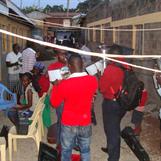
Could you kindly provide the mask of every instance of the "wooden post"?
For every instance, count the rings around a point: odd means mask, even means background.
[[[137,26],[133,25],[132,38],[132,47],[134,50],[133,54],[135,54],[136,44],[136,27]]]

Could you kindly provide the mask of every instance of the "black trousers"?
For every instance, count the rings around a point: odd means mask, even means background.
[[[108,151],[109,156],[108,161],[119,161],[120,155],[120,141],[121,143],[120,134],[120,125],[122,117],[124,116],[126,112],[122,109],[116,101],[112,101],[104,99],[103,103],[102,104],[103,119],[104,129],[107,141],[107,145]]]

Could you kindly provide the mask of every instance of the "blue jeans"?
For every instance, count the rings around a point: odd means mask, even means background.
[[[120,134],[120,125],[122,117],[125,115],[126,111],[122,108],[119,105],[116,101],[112,101],[104,99],[102,106],[103,118],[104,129],[107,141],[107,145],[108,151],[109,156],[108,161],[119,161],[120,155],[120,141],[121,143]]]
[[[69,126],[61,125],[61,146],[62,148],[61,161],[71,161],[71,158],[72,150],[75,144],[75,143],[77,139],[77,143],[80,149],[81,159],[81,161],[90,161],[90,145],[91,141],[92,129],[91,125],[87,126]]]
[[[61,118],[64,105],[63,103],[57,108],[56,108],[57,122],[57,137],[56,135],[57,139],[57,145],[60,144],[60,140],[61,126]]]

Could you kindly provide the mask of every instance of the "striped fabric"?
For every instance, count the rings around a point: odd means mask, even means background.
[[[33,68],[33,67],[36,62],[36,53],[33,49],[29,48],[25,49],[22,53],[22,72],[20,73],[30,72]]]

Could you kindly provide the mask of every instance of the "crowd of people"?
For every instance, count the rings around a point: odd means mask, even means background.
[[[91,118],[91,110],[94,96],[99,92],[103,95],[102,109],[104,130],[106,138],[106,145],[101,149],[108,154],[108,161],[119,161],[120,155],[120,124],[122,119],[126,112],[116,101],[115,94],[119,90],[123,83],[124,73],[115,63],[110,62],[106,67],[102,75],[99,73],[95,76],[89,75],[85,70],[85,66],[86,66],[92,63],[90,56],[82,56],[78,54],[70,54],[65,51],[57,50],[57,61],[53,62],[47,67],[45,73],[45,65],[41,62],[36,62],[37,54],[32,47],[32,43],[28,43],[26,47],[20,54],[20,48],[18,44],[13,44],[13,51],[8,54],[6,58],[6,64],[8,68],[8,86],[10,90],[17,93],[18,102],[16,107],[12,108],[8,113],[8,116],[15,126],[17,123],[17,112],[21,111],[25,117],[31,117],[38,99],[42,96],[44,92],[48,92],[51,85],[50,101],[51,107],[56,108],[57,120],[57,146],[61,147],[61,161],[70,161],[72,150],[75,146],[78,146],[81,156],[81,161],[90,161],[90,147],[92,131]],[[135,125],[134,130],[136,135],[140,135],[141,129],[141,124],[143,117],[143,109],[147,100],[147,91],[144,89],[139,107],[134,110],[132,118],[132,122]],[[70,74],[66,79],[50,82],[49,79],[48,71],[53,70],[60,69],[66,66],[69,68]],[[111,50],[111,53],[115,54],[119,54],[119,48],[116,47]],[[81,50],[90,51],[83,43],[80,47]],[[126,64],[125,68],[130,69]]]

